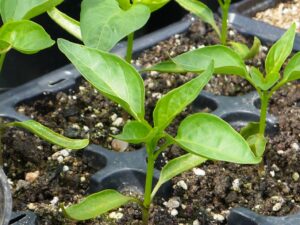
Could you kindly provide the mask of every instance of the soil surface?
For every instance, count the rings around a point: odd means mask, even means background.
[[[300,20],[299,16],[300,10],[300,0],[281,0],[283,1],[279,3],[274,7],[261,12],[257,12],[254,16],[255,19],[260,20],[265,22],[282,28],[287,29],[290,27],[293,22],[295,22],[297,27],[297,32],[300,32]]]
[[[171,196],[166,198],[156,198],[151,210],[151,224],[160,225],[167,224],[220,225],[226,224],[226,217],[231,207],[244,206],[266,215],[283,215],[298,211],[300,204],[299,162],[300,118],[300,87],[298,83],[293,83],[281,89],[271,100],[270,112],[278,117],[279,125],[279,133],[269,139],[265,161],[266,174],[260,178],[257,172],[258,166],[237,165],[220,162],[208,162],[198,168],[182,174],[172,180]],[[68,204],[77,202],[85,196],[88,188],[88,180],[95,171],[83,160],[81,151],[73,152],[53,146],[20,129],[9,129],[2,139],[5,146],[4,155],[6,171],[11,183],[14,201],[14,210],[32,210],[40,216],[40,224],[51,225],[68,224],[85,224],[89,225],[104,224],[141,224],[141,211],[137,205],[131,204],[91,221],[79,222],[70,221],[63,217],[58,205],[62,203]],[[31,117],[65,135],[74,138],[89,137],[93,143],[118,151],[130,151],[140,147],[123,143],[112,143],[113,139],[108,135],[119,133],[130,116],[117,105],[112,103],[99,94],[83,80],[78,85],[70,90],[52,95],[43,96],[32,103],[23,103],[16,107],[18,111]],[[147,66],[184,52],[201,46],[214,44],[218,42],[215,33],[207,26],[197,20],[186,33],[177,35],[142,53],[134,62],[138,65]],[[151,120],[151,113],[157,100],[165,93],[191,79],[195,75],[161,74],[150,72],[145,79],[147,119]],[[241,95],[252,90],[251,86],[243,80],[237,77],[217,75],[210,82],[205,89],[217,95]],[[163,153],[162,163],[185,153],[179,147],[174,146]],[[175,121],[168,130],[170,134],[174,135],[179,122],[187,115],[193,112],[192,107],[188,107]],[[247,63],[260,67],[263,63],[268,48],[263,46],[260,55]],[[229,38],[244,42],[249,41],[232,30],[229,33]],[[211,111],[204,107],[204,111]]]

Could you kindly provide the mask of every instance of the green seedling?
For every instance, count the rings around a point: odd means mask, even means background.
[[[168,61],[157,64],[152,67],[144,70],[151,70],[163,72],[180,72],[180,73],[204,71],[212,59],[215,63],[214,73],[238,75],[249,81],[257,91],[260,97],[261,102],[261,106],[260,122],[252,122],[241,130],[241,134],[246,138],[256,156],[261,157],[263,156],[265,149],[266,142],[265,135],[267,110],[269,102],[274,92],[289,82],[300,79],[300,53],[295,54],[288,62],[282,74],[280,72],[285,61],[292,52],[296,29],[296,25],[294,23],[275,44],[270,48],[265,61],[265,75],[258,68],[252,67],[248,70],[240,55],[239,55],[229,48],[224,46],[212,46],[194,50],[175,57]]]
[[[142,209],[144,225],[148,223],[150,204],[156,193],[163,184],[177,175],[183,172],[201,164],[209,159],[245,164],[254,164],[260,162],[261,158],[254,155],[244,138],[223,120],[211,114],[199,113],[189,116],[181,122],[175,137],[166,132],[166,128],[171,124],[175,117],[185,109],[190,103],[194,101],[202,89],[211,78],[214,68],[212,59],[206,66],[205,71],[193,79],[163,96],[157,103],[153,113],[153,125],[145,119],[145,91],[143,81],[140,75],[133,66],[117,56],[98,49],[76,44],[59,38],[58,43],[59,48],[73,64],[86,80],[92,84],[99,92],[111,100],[117,103],[134,118],[126,123],[121,134],[115,136],[115,138],[134,144],[144,143],[148,156],[145,189],[143,201],[135,198],[126,196],[114,190],[105,190],[91,195],[78,204],[63,209],[67,216],[75,220],[87,220],[117,208],[129,202],[137,202]],[[162,169],[159,180],[152,190],[154,167],[155,159],[172,144],[178,145],[188,153],[167,163]]]
[[[55,43],[41,26],[34,22],[30,21],[30,19],[43,13],[64,1],[62,0],[0,0],[0,10],[3,23],[2,27],[0,29],[0,52],[1,56],[0,61],[0,70],[2,69],[3,63],[6,55],[11,48],[25,54],[32,54],[49,47]],[[48,128],[33,120],[29,120],[22,122],[13,122],[5,123],[0,120],[0,160],[1,166],[3,161],[2,157],[3,147],[1,142],[1,138],[5,131],[9,127],[18,127],[23,128],[33,133],[47,141],[65,148],[72,149],[81,149],[87,146],[89,141],[85,139],[83,140],[70,139],[54,132]]]

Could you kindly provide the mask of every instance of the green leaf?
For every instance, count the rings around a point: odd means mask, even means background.
[[[267,76],[272,73],[277,72],[277,74],[280,70],[280,69],[284,62],[290,54],[292,52],[295,36],[296,30],[296,26],[294,22],[293,24],[283,35],[277,42],[273,45],[268,53],[265,63],[265,68]]]
[[[214,115],[203,113],[199,113],[188,117],[182,121],[179,127],[177,136],[176,136],[175,140],[178,145],[189,152],[209,159],[245,164],[255,164],[261,161],[261,158],[255,156],[246,142],[239,133],[234,130],[230,125],[221,119]]]
[[[66,208],[63,207],[63,210],[66,215],[70,218],[74,220],[78,220],[78,221],[91,219],[103,214],[111,210],[116,209],[123,205],[127,204],[128,202],[135,201],[133,198],[125,196],[114,190],[106,190],[90,195],[83,200],[83,201],[79,203]]]
[[[214,19],[214,15],[210,8],[208,6],[197,0],[176,0],[176,2],[180,4],[185,9],[199,17],[200,19],[209,24],[210,24],[220,37],[220,32],[218,27]]]
[[[63,39],[59,39],[58,44],[59,48],[68,58],[83,76],[89,82],[106,97],[119,104],[138,121],[142,121],[144,118],[144,99],[145,93],[143,81],[141,77],[134,67],[115,55],[73,43]]]
[[[262,90],[268,90],[279,80],[280,76],[281,75],[277,72],[272,72],[272,73],[267,76],[269,77],[264,77],[262,73],[256,68],[255,67],[251,67],[250,72],[251,77],[254,84]]]
[[[254,41],[252,46],[248,53],[247,54],[244,58],[246,60],[254,58],[259,52],[260,51],[261,43],[260,39],[259,39],[256,37],[254,37]]]
[[[250,147],[254,153],[257,157],[262,157],[265,151],[265,149],[267,142],[264,136],[260,134],[256,134],[249,136],[247,139],[247,141]]]
[[[64,1],[62,0],[2,0],[0,6],[1,10],[1,14],[3,22],[5,23],[11,20],[15,21],[17,20],[26,19],[30,19],[37,16],[58,5]]]
[[[299,52],[293,56],[285,68],[284,72],[283,79],[285,82],[289,82],[295,80],[300,79],[300,52]]]
[[[249,136],[259,133],[259,123],[257,122],[249,122],[247,125],[240,130],[240,133],[246,140]]]
[[[0,40],[0,54],[2,54],[8,52],[12,47],[13,46],[9,43],[8,43],[5,41]]]
[[[198,166],[206,161],[207,159],[200,156],[188,153],[184,155],[177,158],[173,159],[166,164],[162,169],[160,175],[158,183],[162,184],[166,182],[176,176],[197,166]]]
[[[75,37],[80,40],[82,40],[81,32],[80,27],[80,23],[76,20],[61,12],[61,11],[54,7],[54,8],[51,9],[47,11],[48,14],[52,20],[53,20],[60,26],[65,30]]]
[[[96,48],[100,50],[107,51],[111,50],[115,45],[119,41],[126,36],[144,26],[148,20],[150,16],[150,11],[148,7],[144,5],[140,4],[134,5],[126,11],[122,10],[116,0],[84,0],[82,3],[80,21],[81,30],[83,41],[86,46]]]
[[[169,0],[133,0],[133,4],[137,4],[140,3],[145,5],[150,8],[151,12],[153,12],[161,8],[169,2],[171,1]]]
[[[64,148],[72,149],[76,150],[85,148],[89,143],[89,140],[85,139],[79,140],[81,139],[71,139],[63,136],[57,133],[37,122],[33,120],[26,120],[28,121],[20,122],[14,122],[8,123],[4,126],[10,127],[8,126],[11,126],[23,128],[33,133],[39,137],[53,144],[60,146]]]
[[[190,103],[194,101],[201,91],[204,86],[208,83],[212,76],[214,68],[213,62],[211,62],[206,71],[201,74],[195,78],[181,86],[169,92],[158,101],[154,110],[153,114],[154,122],[154,126],[160,130],[164,130],[173,120],[176,116],[184,110]]]
[[[50,47],[55,43],[42,27],[36,23],[26,20],[21,20],[21,21],[5,23],[0,29],[0,40],[8,43],[15,49],[23,53],[28,54],[32,54],[44,49]]]
[[[197,49],[180,55],[172,59],[172,63],[171,61],[158,64],[144,70],[150,71],[169,72],[183,73],[188,72],[200,72],[205,70],[213,59],[215,68],[214,73],[228,74],[232,74],[239,75],[245,77],[247,74],[246,66],[240,56],[231,49],[227,47],[220,45],[216,45]]]
[[[136,144],[144,142],[146,142],[147,138],[151,131],[151,128],[140,122],[136,121],[131,121],[127,122],[123,129],[122,133],[114,136],[117,139],[122,140],[127,142]]]
[[[126,10],[130,8],[131,6],[130,0],[118,0],[119,5],[121,9]]]

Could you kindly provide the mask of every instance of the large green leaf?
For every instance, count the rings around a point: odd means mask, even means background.
[[[136,4],[141,3],[149,7],[151,11],[152,12],[157,10],[161,8],[169,2],[171,1],[169,0],[133,0],[133,4]]]
[[[161,98],[157,103],[153,113],[154,122],[154,126],[159,128],[160,130],[164,130],[173,120],[177,115],[181,112],[193,101],[194,101],[201,91],[204,86],[208,83],[212,76],[214,68],[213,62],[211,62],[206,71],[199,75],[195,78],[181,86],[171,91]]]
[[[89,82],[104,95],[119,104],[137,120],[141,121],[144,117],[144,99],[145,93],[143,81],[141,77],[134,67],[115,55],[70,42],[63,39],[59,39],[58,42],[59,49],[64,53],[85,78]]]
[[[300,52],[299,52],[293,56],[285,68],[284,73],[283,79],[286,83],[287,82],[295,80],[300,79]]]
[[[210,159],[246,164],[255,164],[261,161],[261,158],[254,155],[249,146],[239,133],[234,130],[230,125],[215,115],[203,113],[199,113],[188,117],[182,121],[179,127],[177,135],[175,139],[176,143],[188,152]]]
[[[64,213],[70,218],[78,221],[91,219],[94,218],[111,210],[116,209],[123,205],[127,204],[128,202],[135,201],[133,198],[125,196],[114,190],[105,190],[91,195],[87,197],[81,202],[79,203],[66,208],[63,208]]]
[[[24,19],[30,19],[41,14],[63,2],[63,0],[2,0],[0,4],[1,12],[1,14],[3,22],[7,22],[11,20],[15,20],[13,21]]]
[[[28,121],[20,122],[15,122],[7,123],[6,126],[11,126],[23,128],[33,133],[39,137],[53,144],[55,144],[64,148],[72,149],[76,150],[85,148],[89,143],[89,140],[85,139],[79,140],[81,139],[71,139],[63,136],[55,132],[39,123],[33,120],[26,120]]]
[[[122,10],[116,0],[84,0],[82,3],[80,18],[80,25],[83,41],[87,46],[99,49],[99,50],[108,51],[112,49],[118,41],[145,25],[148,20],[150,16],[150,11],[148,7],[144,5],[140,4],[134,5],[126,11]]]
[[[185,9],[199,17],[200,19],[209,24],[210,24],[220,37],[220,32],[218,27],[214,19],[214,15],[210,8],[209,7],[198,0],[176,0],[176,2],[180,4]]]
[[[204,71],[208,66],[212,60],[214,61],[215,73],[241,75],[239,76],[245,77],[247,73],[246,67],[243,61],[240,56],[231,49],[227,47],[220,45],[216,45],[197,49],[180,55],[172,59],[172,63],[171,61],[158,64],[145,70],[151,70],[163,72],[182,72],[180,73],[189,72],[197,72]]]
[[[0,29],[0,40],[8,43],[15,49],[23,53],[28,54],[32,54],[49,47],[55,43],[42,27],[36,23],[26,20],[20,20],[22,21],[11,22],[5,23]]]
[[[273,72],[279,72],[281,67],[285,61],[292,51],[295,37],[296,29],[296,27],[295,22],[284,34],[271,48],[268,53],[265,63],[265,68],[267,76]]]
[[[118,135],[114,136],[117,139],[119,139],[127,142],[136,144],[144,142],[148,139],[147,138],[151,131],[151,128],[146,125],[143,123],[136,121],[131,121],[127,122],[123,129],[122,133]]]

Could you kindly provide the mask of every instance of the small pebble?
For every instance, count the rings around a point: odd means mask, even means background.
[[[293,150],[298,151],[300,148],[298,144],[296,143],[292,143],[291,146]]]
[[[225,220],[224,216],[220,214],[214,214],[213,217],[213,219],[217,221],[222,222]]]
[[[198,219],[197,219],[193,221],[193,225],[200,225],[200,223]]]
[[[271,177],[275,177],[275,171],[271,170],[273,171],[270,171],[270,173]]]
[[[272,211],[277,212],[282,208],[282,203],[277,203],[272,207]]]
[[[70,153],[69,152],[68,150],[64,149],[60,151],[60,154],[64,157],[68,157]]]
[[[241,191],[240,187],[241,183],[240,184],[240,179],[235,179],[232,183],[232,188],[234,191],[239,192]]]
[[[31,210],[34,210],[38,207],[33,203],[29,203],[28,205],[27,203],[27,208]]]
[[[299,173],[298,172],[294,172],[292,176],[292,177],[294,181],[298,181],[299,179]]]
[[[58,156],[57,159],[58,162],[61,163],[65,160],[64,159],[63,156]]]
[[[187,183],[186,185],[185,181],[181,180],[177,182],[177,186],[181,187],[182,189],[187,190],[188,188]]]
[[[127,142],[116,139],[113,139],[111,143],[112,149],[119,152],[123,152],[128,148],[129,144]]]
[[[36,172],[32,172],[26,173],[25,178],[26,181],[31,183],[35,181],[39,176],[40,172],[38,171],[34,171]]]
[[[123,213],[119,212],[111,212],[109,215],[110,218],[114,219],[119,220],[123,217]]]
[[[112,124],[113,126],[120,127],[122,124],[123,126],[123,118],[119,117],[117,118],[116,118]]]
[[[63,168],[63,172],[65,172],[69,171],[69,167],[66,165],[64,165]]]
[[[206,174],[207,173],[203,170],[199,168],[194,168],[193,171],[195,175],[200,176],[205,176]]]
[[[114,113],[110,118],[113,122],[114,121],[117,119],[117,114]]]
[[[86,179],[83,175],[81,178],[80,176],[80,181],[83,182],[87,181],[86,180]]]
[[[173,216],[177,216],[178,215],[178,211],[176,209],[172,209],[170,214]]]
[[[172,199],[168,199],[170,200],[165,204],[167,208],[168,207],[170,209],[178,208],[180,206],[180,202],[175,198],[170,198]]]
[[[58,203],[59,199],[56,195],[51,201],[50,200],[51,205],[56,205]]]

